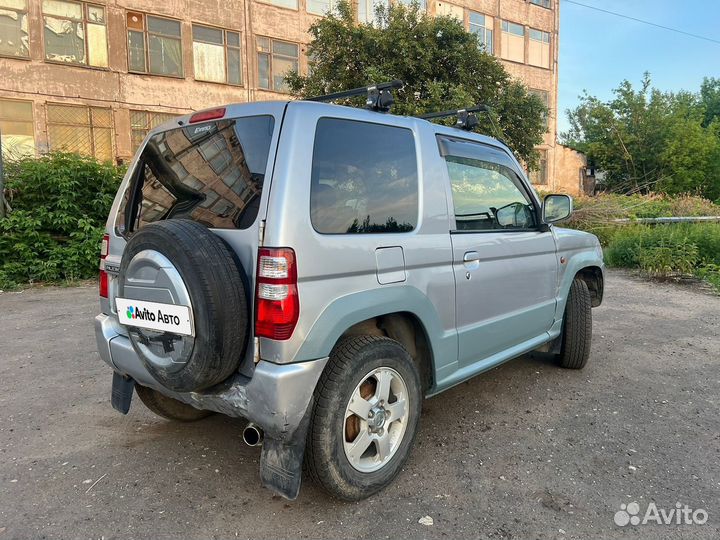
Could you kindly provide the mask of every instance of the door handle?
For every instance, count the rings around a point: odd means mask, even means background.
[[[474,270],[479,268],[480,264],[480,257],[478,253],[474,251],[469,251],[464,254],[463,259],[463,263],[466,270]],[[469,273],[465,276],[469,279]]]

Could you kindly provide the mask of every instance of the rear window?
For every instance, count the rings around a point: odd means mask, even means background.
[[[311,178],[311,219],[315,231],[326,234],[379,233],[410,232],[416,227],[418,216],[418,182],[417,163],[413,133],[408,129],[340,119],[323,118],[318,121],[315,137]]]
[[[121,233],[130,232],[148,223],[171,218],[191,219],[212,228],[231,229],[244,229],[253,224],[257,217],[274,126],[273,116],[264,115],[217,121],[183,127],[156,134],[148,140],[139,160],[136,171],[119,216],[118,228]]]

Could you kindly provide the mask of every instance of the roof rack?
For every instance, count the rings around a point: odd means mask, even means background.
[[[476,106],[462,109],[456,109],[424,114],[418,117],[426,120],[456,116],[457,119],[454,127],[467,131],[472,131],[478,125],[477,112],[481,112],[486,113],[489,121],[492,126],[496,139],[504,143],[502,136],[503,134],[499,127],[494,120],[489,106],[481,104]]]
[[[366,95],[366,107],[371,110],[379,112],[388,112],[394,102],[391,90],[402,88],[404,84],[400,79],[387,82],[338,92],[325,95],[307,98],[308,101],[328,102],[357,96]]]

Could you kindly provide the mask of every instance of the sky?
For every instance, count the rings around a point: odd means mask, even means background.
[[[624,78],[639,86],[644,71],[650,72],[653,86],[665,91],[688,90],[697,91],[704,77],[720,77],[720,44],[698,39],[576,5],[566,0],[560,0],[560,26],[558,128],[559,132],[567,130],[568,124],[565,111],[580,104],[578,97],[585,90],[603,100],[612,99],[612,91]],[[708,37],[720,41],[720,0],[576,0],[581,3]]]

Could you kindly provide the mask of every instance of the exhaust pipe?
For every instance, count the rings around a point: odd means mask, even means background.
[[[242,436],[243,436],[243,440],[247,445],[252,447],[262,445],[263,441],[264,435],[263,429],[259,426],[251,422],[244,428]]]

